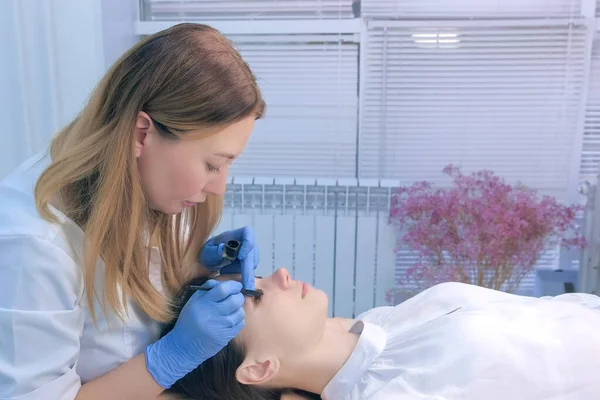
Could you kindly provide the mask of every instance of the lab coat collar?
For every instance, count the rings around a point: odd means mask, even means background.
[[[373,362],[384,350],[387,340],[387,332],[381,327],[371,323],[359,320],[354,323],[348,332],[360,334],[360,336],[356,347],[347,361],[324,389],[321,397],[325,400],[331,400],[344,399],[350,395],[353,388],[362,378],[371,366]]]

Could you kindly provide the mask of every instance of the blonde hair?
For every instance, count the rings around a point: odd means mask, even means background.
[[[223,199],[219,196],[209,195],[206,201],[178,215],[171,216],[148,208],[142,188],[133,151],[136,119],[141,110],[150,115],[161,135],[176,140],[190,136],[190,130],[205,136],[220,127],[253,115],[257,118],[262,117],[265,105],[253,74],[229,41],[213,28],[199,24],[179,24],[142,40],[121,57],[108,71],[92,94],[88,103],[76,118],[56,135],[50,146],[51,164],[41,175],[35,189],[36,205],[41,216],[51,222],[59,221],[49,208],[56,200],[60,205],[59,209],[84,230],[84,283],[90,310],[94,319],[94,298],[99,296],[94,287],[97,260],[101,257],[105,265],[104,302],[100,303],[105,313],[105,303],[122,318],[126,312],[126,298],[130,296],[152,319],[165,322],[173,318],[169,300],[152,285],[149,276],[149,238],[153,239],[161,254],[161,276],[164,287],[171,293],[177,292],[184,283],[200,272],[197,268],[197,255],[220,219]]]

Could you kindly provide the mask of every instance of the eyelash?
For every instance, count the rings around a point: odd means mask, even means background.
[[[220,169],[213,166],[209,164],[205,164],[207,165],[207,169],[209,173],[219,174],[220,173]]]
[[[264,291],[263,294],[261,296],[255,297],[254,296],[253,301],[256,303],[254,304],[258,304],[260,303],[263,296],[264,296]],[[255,275],[255,278],[258,279],[263,279],[263,277],[261,276]]]

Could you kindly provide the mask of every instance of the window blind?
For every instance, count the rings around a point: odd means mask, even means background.
[[[266,119],[257,121],[255,130],[245,151],[232,167],[231,173],[235,175],[313,177],[356,177],[357,114],[358,106],[358,45],[352,41],[353,35],[286,35],[275,37],[231,37],[257,77],[267,105]]]
[[[600,43],[597,39],[593,44],[592,57],[588,85],[587,102],[585,112],[585,116],[583,145],[581,161],[581,175],[582,181],[596,182],[598,173],[600,172]]]
[[[361,101],[359,177],[397,178],[406,184],[421,180],[440,181],[442,168],[450,162],[460,166],[467,172],[483,168],[492,170],[511,181],[519,180],[538,189],[561,195],[567,188],[572,151],[584,81],[587,30],[584,25],[510,26],[461,22],[449,22],[437,30],[426,22],[404,26],[383,21],[370,24],[367,37],[365,81]]]
[[[568,17],[581,15],[581,0],[479,0],[475,1],[469,0],[362,0],[361,4],[362,16],[374,18],[400,18],[404,19],[417,18],[517,18],[556,17]]]
[[[250,19],[278,19],[353,18],[352,0],[231,0],[142,0],[143,18],[147,20],[199,20],[222,19],[235,19],[239,18]]]

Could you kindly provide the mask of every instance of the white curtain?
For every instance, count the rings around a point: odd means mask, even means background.
[[[578,182],[579,166],[572,158],[581,152],[581,136],[580,115],[585,103],[585,88],[592,33],[586,23],[571,22],[554,24],[550,21],[534,25],[517,21],[507,23],[474,21],[416,22],[377,21],[370,23],[366,42],[367,54],[364,88],[361,98],[362,114],[359,147],[359,176],[399,179],[406,184],[421,180],[440,181],[442,168],[451,162],[468,170],[490,169],[513,182],[519,181],[560,198]]]
[[[595,183],[599,172],[600,164],[600,43],[596,40],[593,47],[591,64],[587,95],[587,103],[585,113],[585,119],[583,145],[581,164],[581,178],[591,183]]]
[[[399,18],[404,19],[419,18],[440,19],[457,18],[463,19],[480,18],[491,18],[495,19],[504,18],[544,18],[567,17],[574,15],[579,15],[582,5],[582,0],[362,0],[362,16],[369,17],[390,19]]]
[[[231,171],[233,175],[311,177],[356,177],[356,145],[358,97],[358,45],[350,35],[288,35],[264,38],[234,37],[242,55],[256,75],[267,104],[267,117],[257,123],[247,149],[233,166]]]
[[[142,0],[142,16],[148,20],[195,20],[252,19],[296,19],[319,18],[347,18],[352,17],[352,0],[183,0]]]
[[[102,45],[101,4],[99,0],[62,1],[58,0],[2,0],[0,4],[0,47],[2,51],[2,61],[0,65],[0,120],[2,124],[0,131],[0,179],[26,158],[46,147],[51,136],[77,113],[87,98],[91,90],[105,69]]]

